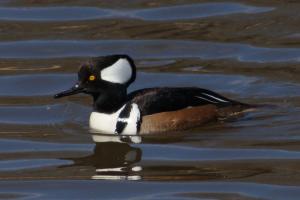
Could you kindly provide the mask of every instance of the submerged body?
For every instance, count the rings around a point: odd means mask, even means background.
[[[81,93],[90,94],[94,100],[94,111],[91,113],[89,122],[90,128],[101,133],[107,134],[126,135],[133,135],[159,133],[163,132],[183,130],[196,127],[219,118],[225,118],[237,112],[240,112],[250,107],[249,105],[232,100],[209,90],[194,87],[174,88],[150,88],[138,90],[127,95],[127,87],[136,79],[136,68],[132,59],[126,55],[112,55],[110,56],[98,57],[83,65],[78,72],[78,82],[71,89],[55,95],[55,98]]]

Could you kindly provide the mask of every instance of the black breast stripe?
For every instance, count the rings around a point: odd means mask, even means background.
[[[130,104],[126,104],[124,108],[120,113],[118,117],[116,126],[115,131],[116,134],[121,134],[124,130],[126,127],[128,123],[128,118],[130,117],[130,113],[132,108],[132,105]]]

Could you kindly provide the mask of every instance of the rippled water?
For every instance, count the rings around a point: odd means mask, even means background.
[[[224,1],[187,0],[183,1],[164,0],[160,1],[93,1],[62,1],[58,0],[36,1],[6,0],[0,2],[0,191],[0,199],[229,199],[300,199],[300,71],[298,66],[300,62],[300,1],[258,1],[250,0]],[[130,87],[130,91],[141,88],[156,86],[196,86],[211,89],[232,98],[249,103],[275,105],[245,115],[233,120],[208,124],[190,131],[143,137],[141,144],[133,144],[108,142],[95,144],[88,127],[88,117],[91,110],[91,98],[81,95],[59,100],[52,99],[52,95],[67,88],[75,82],[77,67],[89,57],[114,53],[127,53],[135,59],[139,70],[137,81]],[[101,136],[94,136],[105,140],[111,139]]]

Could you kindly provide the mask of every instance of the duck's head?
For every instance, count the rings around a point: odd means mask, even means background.
[[[62,97],[80,93],[85,93],[97,97],[103,93],[103,92],[107,92],[121,90],[119,91],[125,90],[126,92],[127,87],[135,80],[136,76],[136,68],[133,60],[127,55],[111,55],[107,56],[97,57],[86,63],[82,65],[78,72],[78,82],[70,89],[59,93],[54,96],[54,98],[60,98]]]

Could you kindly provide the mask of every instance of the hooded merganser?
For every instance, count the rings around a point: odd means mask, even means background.
[[[136,67],[133,60],[127,55],[108,55],[110,56],[97,57],[82,65],[78,73],[78,82],[70,89],[55,95],[54,97],[58,98],[79,93],[85,93],[91,95],[94,101],[93,105],[94,109],[90,116],[89,124],[91,129],[98,131],[105,134],[128,135],[148,134],[155,133],[184,130],[196,127],[213,120],[220,118],[225,118],[231,115],[242,111],[251,107],[250,105],[238,102],[227,98],[209,90],[194,87],[168,88],[170,87],[154,88],[148,88],[135,91],[127,95],[127,87],[136,80]]]

